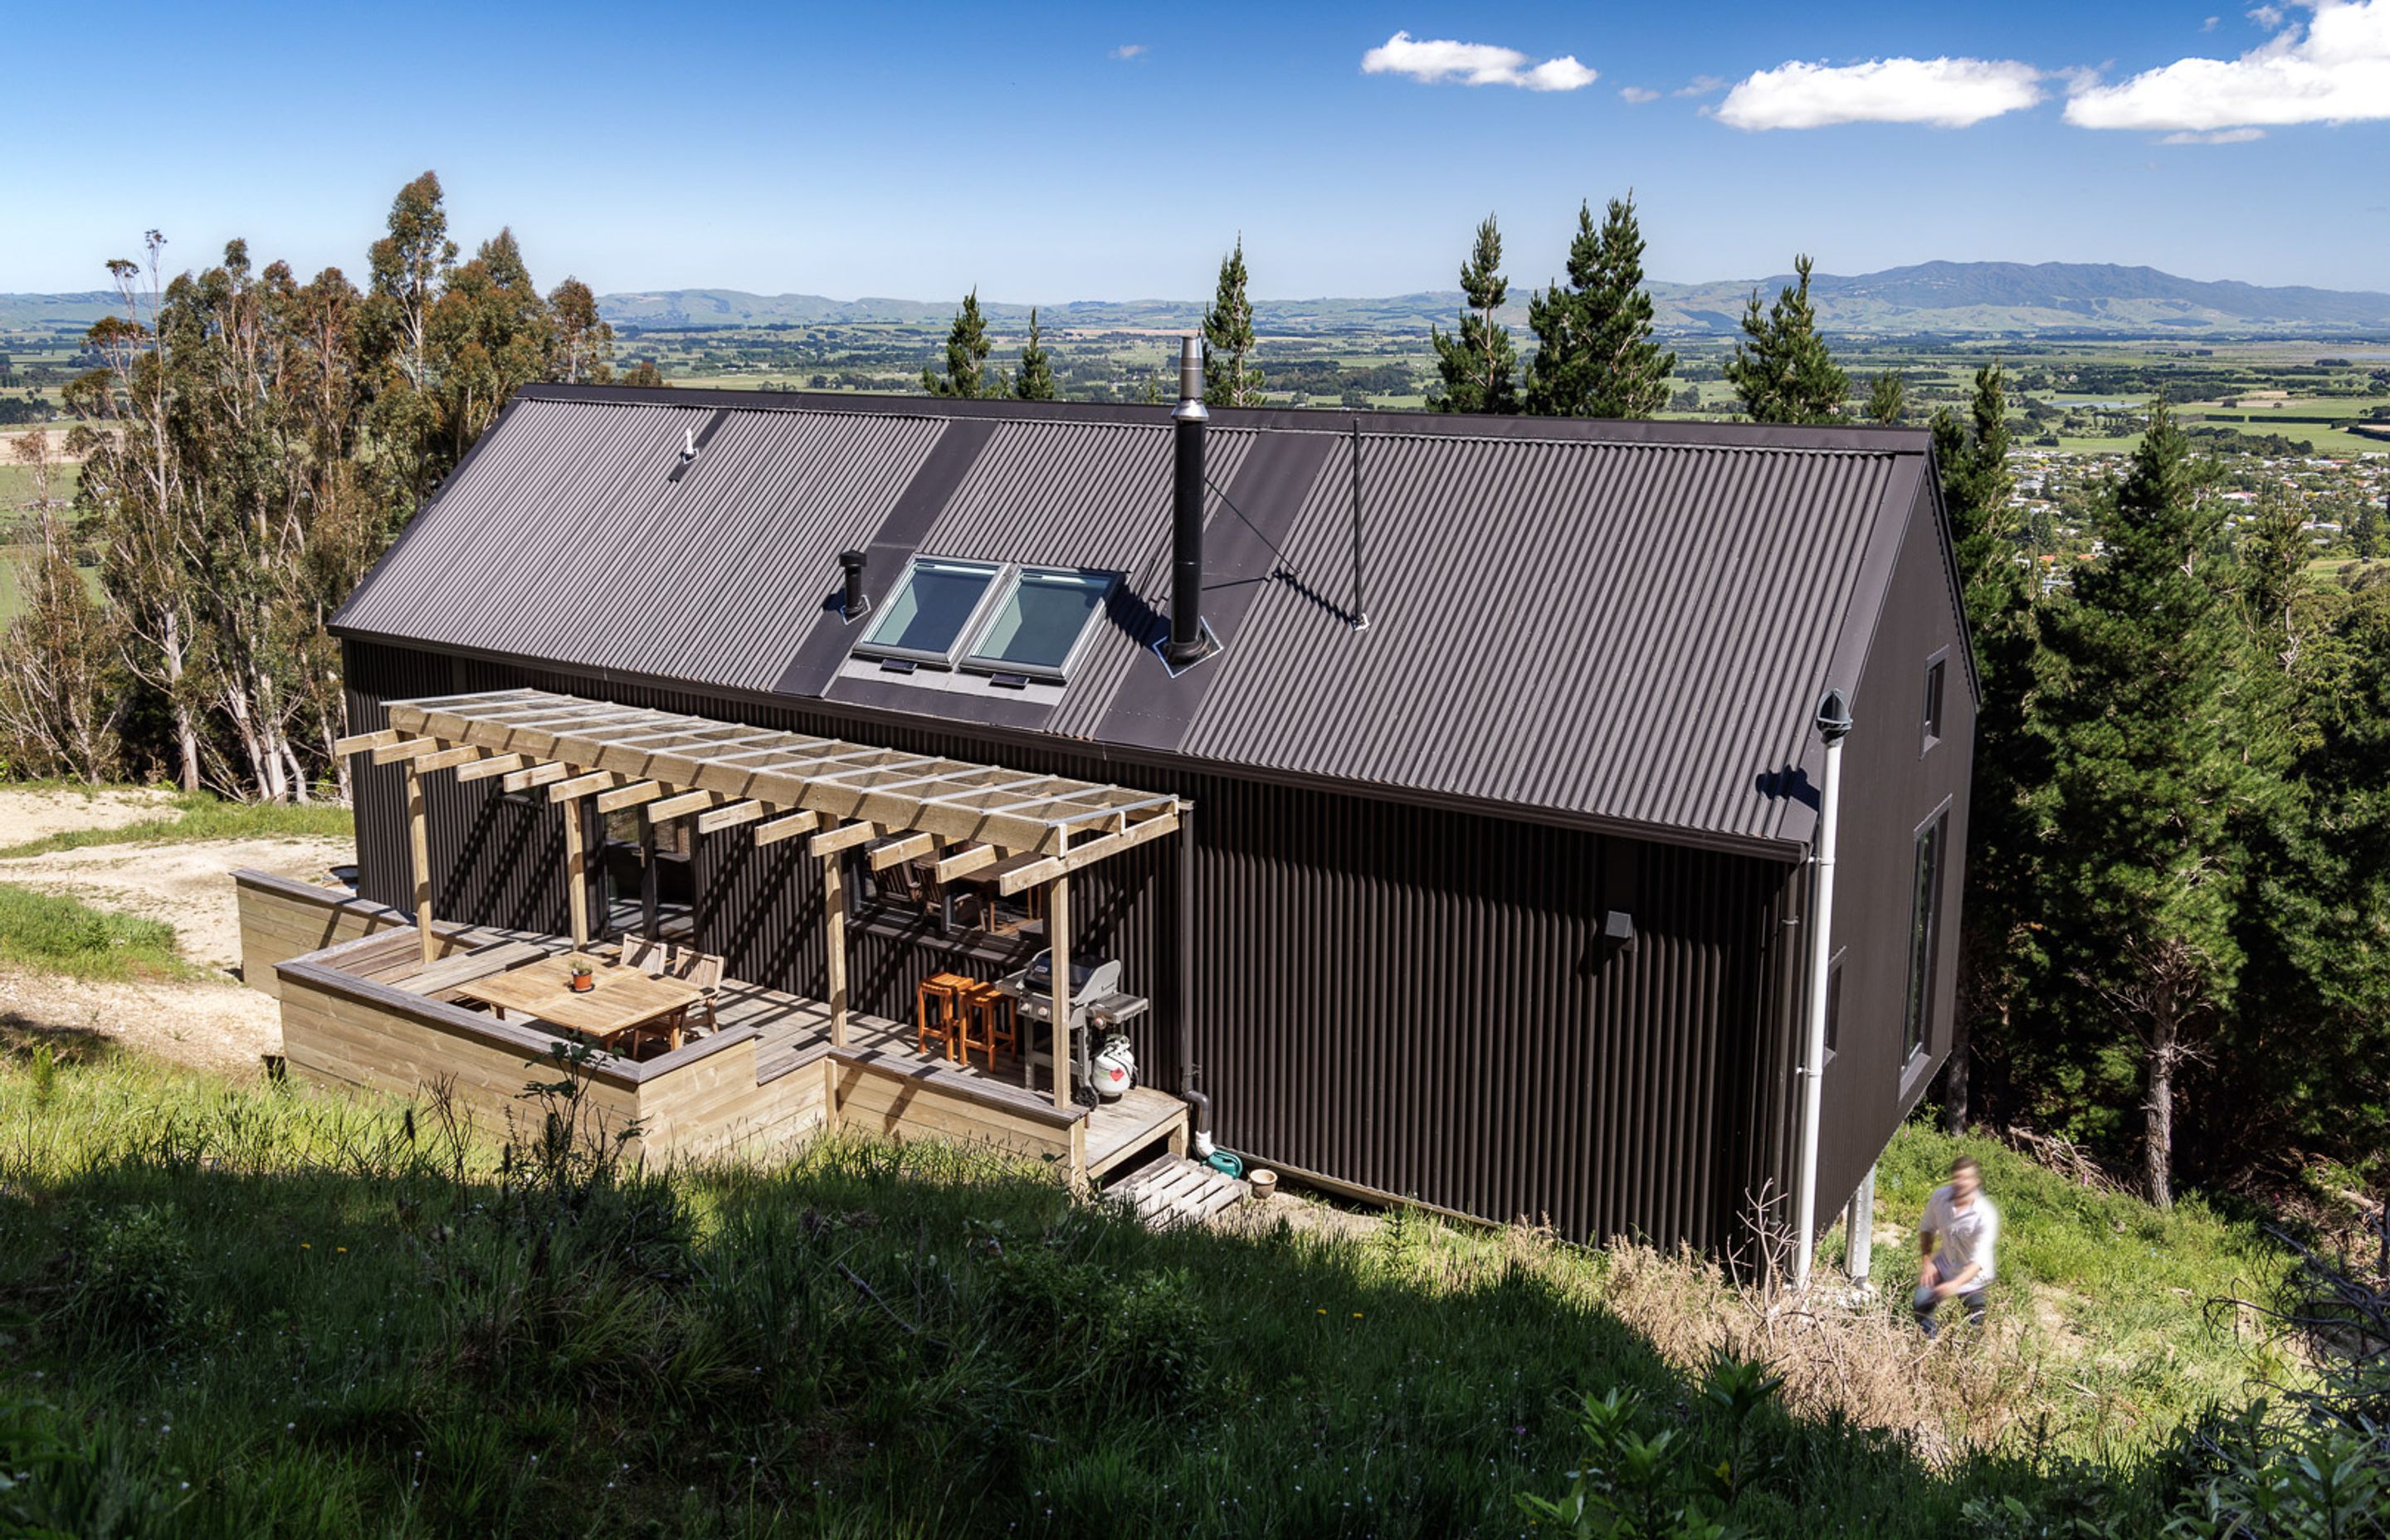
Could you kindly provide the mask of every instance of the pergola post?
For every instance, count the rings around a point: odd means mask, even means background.
[[[660,914],[660,880],[657,864],[659,841],[657,827],[651,818],[641,815],[642,845],[641,906],[643,933],[651,941],[661,941]]]
[[[1051,1039],[1053,1098],[1057,1110],[1068,1110],[1072,1105],[1071,1063],[1068,1050],[1073,992],[1071,984],[1069,890],[1067,874],[1054,878],[1048,886],[1046,920],[1051,965]]]
[[[822,856],[827,942],[828,986],[831,1045],[837,1048],[845,1046],[848,1008],[848,988],[846,949],[846,918],[843,887],[843,852],[832,851]]]
[[[586,950],[590,941],[589,920],[587,898],[585,841],[582,800],[575,798],[564,802],[566,866],[570,923],[575,952]]]
[[[427,813],[421,775],[413,760],[405,764],[404,775],[413,883],[413,904],[420,947],[420,959],[423,966],[430,966],[436,958],[437,946],[432,926],[431,901],[432,885],[428,843]]]

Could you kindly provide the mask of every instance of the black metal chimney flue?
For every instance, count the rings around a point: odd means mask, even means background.
[[[870,608],[864,579],[867,557],[862,549],[849,549],[841,554],[839,560],[843,571],[842,610],[845,618],[851,622],[863,614]]]
[[[1209,650],[1199,610],[1203,572],[1203,516],[1205,498],[1204,445],[1208,412],[1203,402],[1203,367],[1201,341],[1193,333],[1182,337],[1179,401],[1172,415],[1175,427],[1174,576],[1170,634],[1165,659],[1174,671],[1199,661]]]

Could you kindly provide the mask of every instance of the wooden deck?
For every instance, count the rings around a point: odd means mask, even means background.
[[[1001,1059],[996,1072],[918,1053],[909,1025],[850,1012],[846,1044],[832,1046],[826,1003],[728,979],[718,995],[716,1029],[660,1058],[638,1061],[600,1053],[581,1072],[594,1106],[618,1128],[636,1122],[650,1156],[708,1157],[735,1152],[769,1157],[826,1128],[860,1128],[893,1137],[982,1142],[1060,1164],[1074,1183],[1094,1183],[1139,1154],[1185,1152],[1190,1118],[1185,1102],[1145,1086],[1095,1108],[1055,1109],[1043,1078]],[[504,1128],[525,1115],[518,1094],[528,1080],[555,1072],[541,1063],[558,1030],[537,1020],[498,1020],[455,996],[452,984],[484,958],[492,969],[571,948],[565,938],[488,928],[437,926],[430,974],[416,930],[400,917],[307,885],[242,874],[244,977],[281,995],[287,1061],[302,1075],[409,1095],[436,1084]]]
[[[1015,1059],[999,1059],[995,1072],[977,1062],[968,1065],[916,1051],[913,1027],[865,1013],[850,1012],[845,1052],[852,1059],[930,1086],[968,1092],[976,1097],[1016,1097],[1023,1108],[1050,1111],[1050,1083],[1041,1073],[1025,1085]],[[828,1005],[739,981],[726,981],[716,1007],[722,1027],[758,1026],[758,1078],[767,1082],[822,1058],[829,1049]],[[1140,1085],[1117,1099],[1084,1110],[1084,1176],[1098,1180],[1127,1159],[1165,1139],[1174,1152],[1185,1149],[1189,1111],[1187,1105],[1169,1094]]]

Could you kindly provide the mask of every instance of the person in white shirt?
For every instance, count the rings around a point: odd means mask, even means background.
[[[1999,1226],[1998,1211],[1981,1190],[1980,1166],[1972,1157],[1960,1155],[1953,1163],[1949,1182],[1933,1192],[1919,1227],[1921,1256],[1920,1278],[1913,1301],[1916,1319],[1929,1340],[1936,1334],[1935,1312],[1942,1302],[1955,1298],[1962,1303],[1972,1323],[1981,1325],[1985,1310],[1985,1288],[1996,1276],[1995,1253]]]

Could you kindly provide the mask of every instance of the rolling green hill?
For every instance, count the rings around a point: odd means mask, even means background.
[[[1933,262],[1857,276],[1818,275],[1812,283],[1823,326],[1844,335],[2090,334],[2133,336],[2390,336],[2390,294],[2188,279],[2148,267],[2108,264]],[[763,295],[729,288],[615,293],[600,298],[601,311],[617,327],[629,329],[848,326],[944,326],[955,302],[869,297],[848,301],[810,294]],[[1430,322],[1448,323],[1461,303],[1458,291],[1434,290],[1376,298],[1330,297],[1256,302],[1256,326],[1278,335],[1422,332]],[[1733,332],[1754,288],[1767,300],[1791,278],[1780,275],[1761,279],[1651,283],[1658,323],[1664,330],[1689,336]],[[1200,301],[1151,299],[1042,303],[1041,319],[1054,330],[1180,330],[1201,321]],[[0,332],[80,329],[115,306],[112,293],[93,291],[63,294],[0,294]],[[1027,316],[1027,304],[992,302],[983,305],[992,319],[1018,325]],[[1509,321],[1523,328],[1528,283],[1518,281]]]
[[[1843,334],[2098,333],[2138,336],[2221,333],[2268,335],[2354,334],[2390,336],[2390,294],[2192,280],[2149,268],[2102,264],[1934,262],[1857,276],[1818,275],[1812,282],[1823,325]],[[843,302],[808,294],[765,296],[726,289],[608,295],[600,302],[617,327],[659,328],[843,325],[943,325],[953,313],[953,302],[870,298]],[[1461,304],[1458,292],[1435,290],[1379,298],[1328,298],[1255,302],[1256,326],[1278,334],[1423,330],[1431,321],[1447,323]],[[1689,335],[1731,332],[1754,288],[1767,300],[1792,278],[1782,274],[1767,278],[1650,285],[1661,327]],[[1073,302],[1041,306],[1041,320],[1055,329],[1183,329],[1198,323],[1202,306],[1196,301]],[[984,302],[991,320],[1025,321],[1026,304]],[[1524,327],[1526,284],[1519,283],[1508,320]]]

